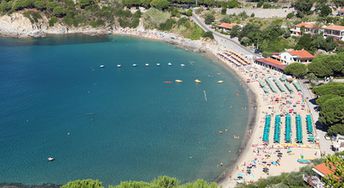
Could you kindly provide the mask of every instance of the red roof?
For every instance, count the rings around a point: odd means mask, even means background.
[[[304,27],[310,29],[314,28],[318,28],[315,24],[314,22],[302,22],[298,24],[295,26],[300,28]]]
[[[269,57],[270,58],[264,58],[256,59],[256,61],[261,63],[269,65],[273,67],[275,67],[279,69],[284,70],[284,69],[286,66],[286,65],[279,61],[275,59],[273,59]]]
[[[292,50],[288,52],[291,54],[291,55],[299,57],[301,59],[313,59],[314,57],[314,55],[313,55],[306,50],[302,49],[303,50]]]
[[[223,28],[227,29],[231,29],[235,26],[239,24],[233,23],[227,23],[223,22],[221,23],[217,26]]]
[[[328,25],[330,26],[325,26],[324,29],[331,30],[339,31],[343,31],[344,30],[344,26],[334,25]]]
[[[333,166],[332,164],[330,169],[325,163],[321,163],[321,164],[315,166],[314,169],[319,172],[324,176],[331,175],[329,174],[334,174],[335,170],[336,169],[334,165]]]

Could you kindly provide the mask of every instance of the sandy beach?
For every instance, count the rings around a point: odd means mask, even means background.
[[[259,80],[270,79],[279,79],[284,76],[282,73],[253,63],[253,59],[246,59],[244,55],[238,54],[237,55],[242,57],[247,64],[240,66],[243,62],[239,58],[238,62],[229,61],[220,54],[231,52],[236,53],[234,49],[229,49],[214,42],[204,41],[194,41],[172,34],[158,31],[121,29],[113,32],[113,34],[125,35],[163,41],[175,44],[182,47],[199,51],[207,52],[218,58],[222,64],[226,66],[240,78],[242,83],[248,87],[247,91],[252,99],[250,101],[251,120],[249,124],[245,138],[240,138],[242,141],[242,146],[239,152],[239,156],[235,164],[229,167],[225,174],[219,177],[219,183],[221,187],[226,188],[234,187],[239,183],[245,183],[257,181],[258,179],[278,175],[284,172],[290,172],[295,171],[308,164],[301,164],[296,160],[301,159],[312,160],[320,157],[320,152],[318,143],[307,142],[307,135],[305,118],[310,112],[302,93],[294,88],[292,92],[265,93],[260,85]],[[281,143],[274,143],[273,139],[274,125],[270,129],[269,142],[267,143],[262,141],[265,118],[267,114],[274,116],[281,115]],[[292,141],[289,144],[284,142],[285,123],[284,116],[289,113],[292,115],[291,122]],[[296,131],[295,122],[295,117],[297,114],[301,115],[303,130],[303,139],[302,143],[296,143],[295,135]]]

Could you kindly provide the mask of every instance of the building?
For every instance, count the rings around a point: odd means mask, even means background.
[[[301,36],[303,34],[319,34],[321,32],[320,27],[319,27],[314,23],[316,22],[303,22],[296,25],[292,28],[290,29],[292,37],[293,36]]]
[[[295,62],[307,64],[311,62],[314,58],[314,55],[313,55],[309,52],[307,50],[301,49],[303,50],[290,50],[277,54],[273,54],[272,57],[273,58],[279,61],[280,61],[286,65],[288,65]]]
[[[342,135],[337,135],[333,141],[332,139],[332,144],[333,150],[337,152],[341,152],[344,151],[344,136]]]
[[[277,70],[283,72],[284,68],[285,70],[286,65],[283,63],[275,59],[268,57],[270,58],[260,58],[255,60],[255,63],[269,68]]]
[[[228,23],[222,22],[216,26],[216,28],[225,33],[226,33],[230,32],[233,28],[234,27],[238,25],[239,24],[233,23]]]
[[[315,172],[316,175],[314,176],[303,175],[303,177],[304,181],[308,183],[308,185],[309,185],[314,188],[324,188],[326,187],[324,182],[322,181],[325,176],[332,175],[335,173],[336,167],[332,164],[320,163],[322,164],[317,165],[311,169],[313,170],[311,171]]]
[[[324,37],[333,37],[339,40],[344,40],[344,26],[334,25],[329,25],[331,26],[327,26],[323,27],[324,32],[323,33]]]

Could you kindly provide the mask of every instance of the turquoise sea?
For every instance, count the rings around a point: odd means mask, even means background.
[[[55,183],[64,183],[70,180],[82,178],[98,178],[106,184],[115,184],[125,180],[149,180],[160,175],[174,176],[183,181],[189,181],[198,178],[213,180],[223,172],[237,157],[242,140],[233,139],[233,135],[243,137],[248,123],[248,97],[245,89],[234,75],[212,60],[201,54],[188,51],[166,43],[118,36],[91,37],[87,36],[61,36],[42,39],[0,39],[0,182],[17,182],[33,184],[46,182]],[[48,162],[48,156],[54,157],[56,161]],[[184,81],[180,85],[173,82],[177,79]],[[202,80],[202,84],[195,84],[194,79]],[[223,80],[224,84],[217,84],[217,80]],[[122,68],[116,68],[116,64],[121,64]],[[223,161],[224,167],[218,166]],[[173,81],[167,85],[165,81]],[[173,66],[167,66],[170,61]],[[149,63],[148,68],[143,65]]]

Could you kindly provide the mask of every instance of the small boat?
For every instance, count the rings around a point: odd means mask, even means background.
[[[160,66],[160,63],[157,63],[156,66]]]
[[[168,66],[172,66],[172,62],[171,64],[169,61]]]
[[[105,67],[105,65],[101,65],[98,67],[103,68]]]
[[[117,64],[117,68],[121,68],[121,65],[119,64]]]
[[[217,81],[218,84],[221,84],[225,82],[222,80]]]
[[[186,65],[184,64],[179,65],[182,67],[183,67]]]
[[[131,65],[134,67],[135,67],[138,65],[136,64]]]
[[[175,80],[176,83],[182,83],[184,81],[180,80]]]
[[[194,82],[198,84],[201,83],[201,80],[197,79],[193,81],[196,81]]]
[[[172,81],[164,81],[165,84],[172,84]]]
[[[48,157],[48,161],[50,162],[55,160],[56,159],[52,157]]]
[[[144,65],[147,67],[150,65],[147,63]]]

